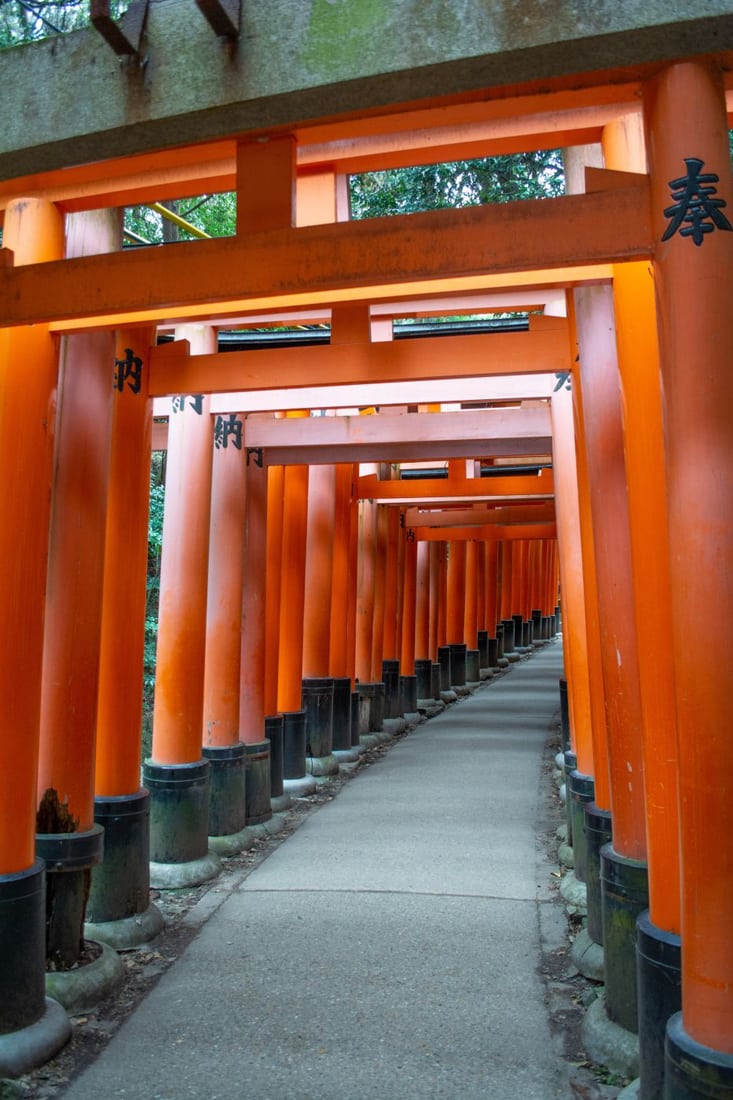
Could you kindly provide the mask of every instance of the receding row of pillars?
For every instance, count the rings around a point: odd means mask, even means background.
[[[296,796],[358,756],[392,718],[431,703],[556,630],[558,566],[556,543],[420,542],[401,526],[399,509],[357,499],[355,465],[270,467],[246,450],[246,424],[218,423],[206,395],[176,394],[170,417],[151,757],[140,764],[140,741],[146,601],[148,499],[152,427],[146,380],[153,328],[75,335],[56,340],[43,325],[1,333],[4,405],[0,411],[8,511],[1,536],[9,593],[3,668],[9,727],[26,734],[2,740],[0,763],[5,825],[0,840],[1,957],[0,1064],[11,1073],[49,1057],[68,1035],[68,1020],[44,993],[47,962],[60,972],[74,968],[89,934],[124,948],[152,939],[163,923],[148,889],[194,885],[219,873],[219,855],[239,851]],[[113,248],[120,228],[112,215],[79,215],[66,227],[52,204],[35,200],[9,204],[3,234],[18,263]],[[202,326],[186,329],[194,353],[213,349],[215,330]],[[13,369],[30,361],[32,372]]]
[[[724,654],[713,643],[700,649],[694,642],[696,622],[711,613],[725,623],[733,607],[730,441],[733,437],[733,407],[729,368],[733,344],[729,291],[733,283],[733,208],[726,114],[721,77],[712,65],[689,62],[671,67],[645,87],[643,112],[603,129],[603,165],[624,172],[648,172],[656,250],[654,262],[616,265],[612,285],[582,288],[568,295],[568,311],[575,338],[571,390],[558,392],[552,402],[556,499],[561,575],[568,706],[567,791],[574,870],[562,883],[567,900],[587,902],[587,927],[573,949],[580,969],[605,981],[605,996],[589,1010],[585,1025],[586,1049],[603,1061],[610,1027],[617,1050],[630,1049],[639,1075],[633,1094],[649,1100],[733,1096],[733,864],[729,839],[733,759],[727,721],[729,678]]]

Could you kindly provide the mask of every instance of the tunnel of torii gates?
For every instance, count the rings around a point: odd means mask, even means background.
[[[308,126],[226,135],[217,143],[163,149],[41,168],[1,183],[0,386],[3,737],[0,741],[0,1051],[6,1073],[49,1057],[67,1037],[55,1001],[45,998],[46,954],[62,970],[80,959],[81,922],[127,946],[159,928],[148,885],[188,885],[216,875],[217,856],[316,774],[329,774],[383,723],[556,633],[559,592],[571,743],[566,754],[576,877],[587,884],[590,940],[605,943],[606,1014],[640,1039],[642,1083],[656,1081],[667,1016],[666,1096],[729,1096],[733,1087],[733,753],[729,724],[730,675],[714,644],[732,620],[733,345],[729,55],[678,60],[562,83],[420,102]],[[565,148],[568,194],[559,198],[350,222],[345,197],[348,172],[559,145]],[[121,251],[119,207],[233,188],[238,196],[235,237]],[[150,447],[168,448],[152,752],[139,770]],[[527,329],[393,340],[394,319],[478,315],[528,313]],[[219,331],[330,325],[328,344],[219,352]]]

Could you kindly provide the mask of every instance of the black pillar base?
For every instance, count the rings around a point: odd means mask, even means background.
[[[567,797],[570,802],[572,817],[572,829],[575,877],[580,881],[585,883],[587,876],[587,846],[584,827],[584,804],[592,802],[594,797],[594,778],[576,771],[570,773],[568,780]]]
[[[566,752],[570,749],[570,729],[569,716],[568,689],[567,680],[560,678],[559,684],[562,741],[563,751]]]
[[[284,762],[283,757],[283,729],[284,723],[283,714],[266,715],[264,720],[265,736],[270,743],[270,790],[271,800],[283,797]]]
[[[302,702],[306,717],[306,756],[324,758],[331,755],[333,748],[333,700],[334,686],[332,678],[305,678],[302,682]]]
[[[417,675],[400,675],[400,684],[401,710],[403,715],[413,715],[417,713]]]
[[[248,827],[266,822],[272,819],[270,768],[270,744],[269,739],[254,743],[246,743],[245,748],[245,767],[246,771],[245,790],[245,823]]]
[[[648,906],[648,888],[647,867],[645,863],[627,858],[615,852],[610,843],[601,849],[601,878],[606,1009],[609,1018],[631,1033],[638,1033],[637,983],[636,978],[636,919]]]
[[[383,730],[385,713],[385,686],[383,682],[370,682],[368,683],[358,683],[357,688],[358,692],[369,699],[369,733],[379,733]]]
[[[664,1100],[733,1100],[733,1054],[720,1052],[698,1043],[687,1034],[684,1028],[681,1013],[676,1013],[667,1023],[665,1054],[665,1083]]]
[[[479,668],[484,669],[490,667],[489,660],[489,635],[487,630],[479,630],[477,633],[477,645],[479,653]]]
[[[452,680],[451,657],[451,650],[448,645],[438,646],[438,662],[440,666],[440,691],[448,691],[451,689]]]
[[[454,643],[449,645],[451,674],[451,682],[450,687],[465,687],[466,683],[466,655],[467,647],[465,643]]]
[[[210,763],[209,806],[208,836],[213,837],[226,836],[236,834],[245,828],[245,745],[239,742],[229,746],[205,746],[202,750],[202,755]]]
[[[104,847],[104,829],[96,823],[90,830],[73,833],[49,833],[36,835],[36,855],[46,862],[46,964],[54,964],[50,968],[62,971],[71,969],[79,960],[84,944],[84,921],[92,867],[102,862]]]
[[[208,851],[208,827],[210,772],[209,762],[203,759],[197,762],[177,764],[158,764],[149,759],[143,763],[143,784],[150,794],[150,858],[152,862],[166,864],[185,863],[204,858]]]
[[[46,903],[45,862],[37,858],[31,868],[23,871],[0,876],[0,1035],[26,1028],[41,1019],[45,1010],[45,939]]]
[[[382,681],[385,687],[385,697],[384,718],[398,718],[402,714],[400,703],[400,662],[396,659],[383,659],[382,664]]]
[[[333,750],[344,751],[350,751],[352,747],[351,726],[351,697],[352,691],[350,677],[338,677],[333,679],[333,703],[332,744]]]
[[[86,909],[86,938],[99,939],[118,949],[132,948],[153,938],[163,927],[163,917],[150,900],[149,833],[149,792],[141,789],[129,795],[95,798],[95,822],[104,828],[104,857],[102,863],[93,869],[89,896]]]
[[[416,693],[417,699],[424,700],[428,700],[433,698],[432,672],[432,661],[429,659],[415,659]]]
[[[465,658],[466,682],[469,684],[475,684],[480,682],[479,649],[467,649]]]
[[[592,940],[597,944],[603,945],[603,929],[601,883],[601,851],[605,845],[610,844],[612,836],[611,812],[598,808],[594,802],[587,802],[583,804],[586,851],[587,922],[587,930]]]
[[[671,1016],[681,1010],[681,941],[679,936],[662,930],[652,924],[647,910],[638,916],[636,923],[636,964],[637,970],[640,1079],[639,1100],[664,1100],[665,1057],[664,1053],[666,1025]]]

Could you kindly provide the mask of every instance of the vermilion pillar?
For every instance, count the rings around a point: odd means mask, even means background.
[[[57,347],[44,324],[0,330],[0,474],[2,505],[0,548],[4,581],[0,591],[2,654],[0,665],[3,705],[0,745],[0,795],[3,807],[3,826],[0,832],[0,918],[6,933],[0,943],[0,1035],[19,1032],[20,1043],[13,1048],[23,1053],[0,1059],[0,1074],[14,1076],[32,1069],[56,1052],[69,1039],[70,1025],[65,1010],[45,997],[45,863],[35,857],[36,808],[42,656],[49,513],[53,448],[55,387],[58,366]],[[56,207],[45,199],[10,200],[5,215],[2,246],[12,252],[15,265],[55,260],[64,256],[64,224]]]
[[[202,737],[202,755],[210,764],[209,832],[211,847],[220,854],[236,853],[250,841],[244,831],[246,824],[245,773],[245,746],[240,737],[240,680],[247,477],[244,417],[232,412],[217,414],[214,418],[208,560]],[[269,809],[269,788],[266,801]]]
[[[637,920],[637,963],[640,1018],[640,1070],[642,1098],[661,1096],[664,1074],[664,1038],[666,1021],[680,1006],[680,887],[676,717],[673,660],[666,475],[664,464],[663,418],[653,280],[649,263],[628,263],[614,267],[614,305],[617,322],[617,341],[623,401],[634,593],[635,601],[644,750],[649,891],[649,911]],[[611,169],[647,171],[641,114],[634,114],[604,128],[603,147],[606,165]],[[649,645],[650,637],[671,640],[663,645]]]
[[[246,466],[245,513],[244,520],[244,580],[242,600],[239,711],[239,736],[246,743],[258,743],[264,734],[266,664],[268,655],[266,623],[266,593],[268,550],[267,530],[268,514],[267,506],[268,470],[264,463],[253,456]]]
[[[282,564],[283,485],[284,481],[284,466],[267,467],[267,529],[266,594],[265,603],[266,625],[264,714],[274,714],[278,708],[278,662]],[[253,732],[252,741],[256,740],[252,726]]]
[[[466,597],[466,542],[461,540],[453,540],[448,545],[446,609],[446,637],[451,653],[451,688],[466,687],[466,645],[464,639],[464,617]]]
[[[161,565],[156,674],[151,759],[144,764],[143,780],[151,795],[151,854],[153,883],[162,887],[188,885],[206,880],[218,872],[218,861],[208,850],[209,764],[202,756],[202,739],[207,589],[213,429],[208,397],[197,394],[180,394],[173,397],[168,436],[168,451]],[[214,330],[190,324],[177,330],[176,337],[189,339],[193,354],[214,351],[216,344]]]
[[[429,566],[429,645],[428,654],[433,661],[437,660],[437,650],[442,641],[439,628],[441,593],[440,586],[441,560],[444,554],[444,544],[440,542],[430,542],[428,554]]]
[[[372,501],[365,500],[360,503],[359,516],[357,605],[356,624],[356,663],[355,670],[356,678],[362,682],[369,682],[371,675],[374,596],[376,556],[376,535],[377,505]]]
[[[430,547],[434,544],[420,540],[417,544],[416,557],[416,587],[415,630],[415,656],[422,660],[431,658],[430,635]]]
[[[241,608],[243,580],[247,469],[243,418],[235,413],[216,415],[214,426],[206,611],[206,644],[204,674],[203,746],[208,747],[231,746],[239,740],[239,702],[241,639]]]
[[[148,357],[156,336],[152,328],[120,330],[116,337],[114,373],[112,435],[107,499],[95,770],[95,821],[104,828],[104,862],[94,870],[87,909],[87,931],[118,947],[132,947],[151,939],[162,928],[162,915],[149,900],[149,794],[140,784],[141,734],[146,604],[147,549],[152,423],[152,405],[148,396]]]
[[[673,645],[678,732],[682,885],[682,1018],[673,1017],[667,1032],[667,1076],[682,1097],[713,1095],[701,1082],[719,1082],[721,1094],[733,1088],[733,953],[729,919],[733,889],[733,861],[729,842],[733,757],[729,732],[730,678],[725,659],[704,660],[694,676],[689,675],[691,625],[710,614],[726,628],[733,611],[733,515],[733,388],[729,371],[733,355],[733,312],[729,295],[733,280],[733,198],[722,75],[710,64],[689,61],[669,68],[648,86],[644,104],[650,174],[653,227],[657,244],[653,266],[657,303],[666,459]]]
[[[646,878],[646,838],[641,709],[631,563],[627,478],[624,456],[623,427],[611,288],[595,287],[575,291],[577,327],[580,353],[580,377],[573,391],[581,390],[597,579],[601,649],[607,723],[613,846],[607,844],[601,851],[601,872],[606,1008],[610,1019],[633,1032],[638,1030],[634,921],[648,905]]]
[[[473,540],[469,540],[464,543],[465,549],[465,595],[463,629],[463,639],[468,647],[472,649],[476,647],[478,625],[477,588],[478,580],[477,543]]]
[[[336,467],[320,465],[311,467],[309,472],[304,617],[303,656],[303,677],[322,677],[328,675],[330,640],[333,560],[333,548],[335,532],[336,482]]]
[[[486,608],[485,615],[486,627],[491,637],[495,636],[496,625],[498,621],[497,593],[498,587],[498,542],[492,539],[484,544],[486,579]]]
[[[393,507],[386,508],[385,576],[382,659],[399,659],[400,653],[399,621],[401,613],[400,600],[402,582],[400,544],[403,541],[401,537],[399,509]]]
[[[302,670],[303,705],[306,711],[306,732],[309,749],[309,770],[314,774],[337,774],[339,765],[333,754],[334,679],[329,674],[329,659],[331,628],[331,605],[333,581],[333,550],[336,520],[336,467],[331,465],[313,465],[308,472],[307,530],[305,550],[304,624]]]
[[[572,401],[570,391],[564,388],[553,395],[551,405],[553,442],[553,466],[555,482],[555,502],[560,552],[560,567],[563,598],[563,640],[570,718],[571,745],[576,755],[578,771],[586,775],[594,775],[593,746],[583,568]]]
[[[283,481],[283,512],[278,653],[278,687],[277,710],[293,712],[300,710],[302,699],[303,615],[305,589],[305,571],[308,489],[308,466],[299,465],[285,467]]]
[[[388,537],[389,533],[388,508],[382,504],[377,504],[374,569],[373,617],[371,659],[371,680],[379,682],[382,678],[382,663],[384,647],[385,601],[386,586]]]
[[[94,822],[94,770],[105,549],[105,529],[115,367],[115,341],[113,332],[92,332],[67,337],[61,342],[44,635],[38,790],[38,852],[55,871],[48,876],[50,918],[47,925],[47,954],[58,970],[65,970],[77,962],[83,946],[83,924],[92,865],[102,861],[103,829]],[[67,253],[108,252],[119,244],[119,221],[107,211],[75,215],[67,223]]]
[[[419,545],[415,539],[409,537],[410,531],[403,533],[405,537],[404,570],[404,578],[402,592],[402,622],[400,660],[401,664],[401,671],[404,676],[413,676],[415,671],[416,639],[417,562]]]
[[[351,527],[353,468],[351,464],[339,464],[336,468],[335,503],[335,517],[332,559],[332,580],[330,606],[329,653],[329,674],[335,677],[350,677],[348,627],[352,601],[350,581],[351,565]]]

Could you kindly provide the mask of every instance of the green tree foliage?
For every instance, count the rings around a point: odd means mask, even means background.
[[[165,489],[166,452],[154,451],[152,457],[150,483],[145,633],[144,654],[143,715],[142,725],[143,758],[150,755],[152,738],[152,721],[154,696],[161,564]]]
[[[204,195],[189,199],[168,201],[163,204],[188,222],[213,237],[234,235],[236,227],[236,200],[234,191],[225,193]],[[136,236],[128,239],[134,243],[136,238],[151,244],[190,239],[193,235],[173,223],[151,207],[142,205],[125,209],[124,229]]]
[[[564,173],[560,150],[549,150],[488,157],[475,160],[451,162],[388,170],[353,176],[350,182],[350,197],[352,218],[361,218],[405,214],[450,207],[454,208],[497,202],[504,202],[561,195],[564,190]]]
[[[70,0],[60,3],[49,0],[0,0],[0,49],[39,40],[60,33],[66,33],[89,25],[90,0]],[[120,17],[130,4],[126,0],[111,0],[110,11],[113,17]]]

